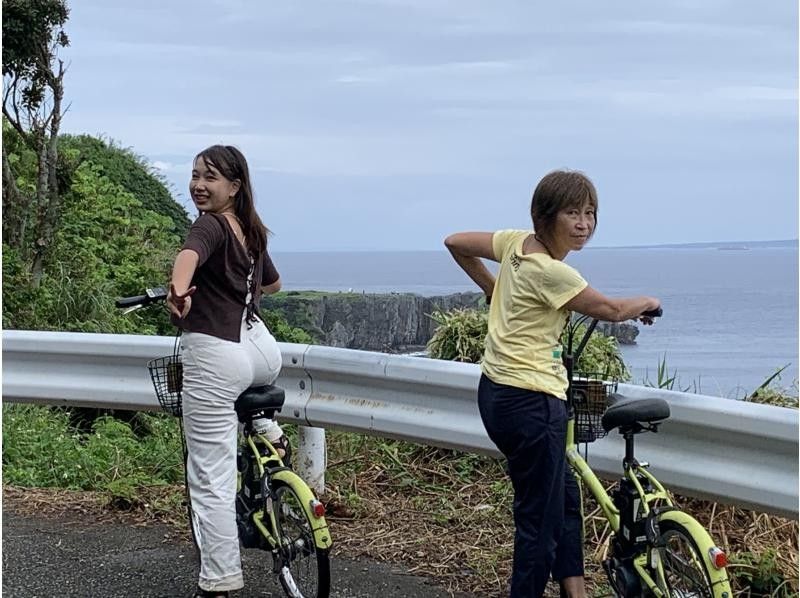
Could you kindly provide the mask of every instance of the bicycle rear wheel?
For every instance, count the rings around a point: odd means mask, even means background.
[[[279,481],[275,487],[275,495],[274,510],[281,542],[280,550],[283,561],[279,579],[284,592],[292,598],[328,598],[330,589],[330,566],[328,550],[316,546],[313,530],[315,524],[310,518],[299,496],[292,487]]]
[[[659,523],[661,548],[659,548],[661,567],[663,571],[663,578],[660,585],[666,585],[664,589],[670,598],[712,598],[725,595],[731,596],[730,586],[723,568],[722,574],[711,566],[706,554],[711,546],[704,546],[710,543],[710,538],[698,538],[688,527],[677,521],[663,518]]]

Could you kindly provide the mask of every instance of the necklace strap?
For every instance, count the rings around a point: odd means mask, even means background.
[[[538,236],[535,232],[534,235],[534,239],[540,243],[545,249],[548,254],[552,259],[556,259],[547,244],[540,238]]]
[[[231,215],[235,219],[239,226],[242,237],[241,241],[233,230],[234,235],[240,243],[241,242],[246,248],[246,241],[247,241],[244,230],[243,224],[239,217],[233,212],[221,212],[221,215],[225,216],[226,215]]]

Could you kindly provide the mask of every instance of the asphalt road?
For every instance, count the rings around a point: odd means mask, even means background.
[[[3,511],[2,530],[2,595],[20,598],[140,598],[189,597],[195,587],[197,571],[191,546],[163,524],[134,525],[116,522],[99,524],[90,517],[71,513],[31,517]],[[451,594],[425,580],[406,573],[399,568],[370,561],[357,561],[335,557],[332,561],[332,598],[445,598]],[[284,596],[271,573],[270,557],[263,552],[247,550],[242,553],[246,588],[233,594],[236,598],[275,597]]]

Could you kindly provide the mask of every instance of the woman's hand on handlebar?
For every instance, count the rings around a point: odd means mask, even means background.
[[[166,303],[171,313],[180,318],[184,318],[189,312],[191,308],[191,295],[195,292],[196,287],[192,286],[183,293],[178,293],[175,288],[174,284],[170,283],[170,289],[166,299]]]
[[[646,325],[652,325],[656,317],[661,317],[663,313],[659,300],[655,298],[650,298],[652,301],[654,306],[643,312],[637,319],[642,323]]]

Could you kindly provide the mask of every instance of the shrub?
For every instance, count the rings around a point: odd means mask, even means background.
[[[278,311],[261,308],[260,312],[268,328],[277,341],[283,342],[303,344],[313,344],[312,336],[302,328],[291,326],[283,316]]]
[[[439,325],[427,345],[427,349],[431,358],[474,363],[479,363],[482,359],[484,348],[484,342],[488,327],[488,311],[463,308],[458,308],[448,312],[438,311],[429,316]]]
[[[596,332],[591,335],[574,369],[578,372],[587,372],[600,374],[602,378],[610,380],[627,381],[632,377],[622,358],[616,338]],[[585,324],[580,324],[575,327],[573,342],[573,350],[575,350],[585,334],[586,328]],[[562,342],[566,348],[567,344],[566,331],[562,338]]]
[[[737,586],[746,588],[748,596],[760,596],[776,598],[787,598],[798,595],[789,580],[784,577],[778,562],[776,549],[768,548],[761,553],[743,552],[733,556],[728,569]]]
[[[3,469],[4,483],[32,487],[56,487],[80,490],[97,490],[109,492],[113,496],[128,499],[142,486],[156,486],[180,483],[183,476],[180,439],[175,418],[159,414],[140,414],[147,422],[148,434],[140,438],[135,435],[129,424],[108,416],[99,418],[93,423],[93,434],[82,434],[69,427],[69,411],[38,406],[14,404],[3,406]]]
[[[439,324],[427,346],[428,352],[431,358],[476,363],[480,363],[483,357],[485,337],[488,329],[488,311],[468,308],[459,308],[446,312],[438,311],[429,316]],[[622,359],[616,339],[595,332],[590,338],[576,367],[576,371],[601,373],[604,377],[625,381],[630,379],[630,374]],[[581,324],[576,327],[573,340],[576,349],[587,328]],[[562,343],[566,344],[566,338],[562,336]]]

